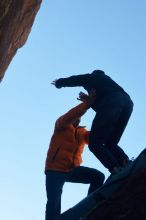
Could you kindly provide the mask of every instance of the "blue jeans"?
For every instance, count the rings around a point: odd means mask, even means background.
[[[64,183],[66,182],[79,183],[90,184],[89,188],[88,193],[89,194],[99,188],[103,183],[105,178],[104,174],[99,171],[98,170],[86,167],[81,166],[75,168],[68,172],[52,171],[51,170],[46,172],[46,186],[47,198],[46,211],[45,220],[54,220],[61,212],[61,196],[63,188]]]
[[[102,102],[97,112],[92,124],[90,133],[89,142],[89,148],[92,153],[98,158],[103,165],[110,170],[111,172],[114,167],[118,166],[122,166],[123,162],[123,161],[128,159],[128,157],[124,151],[118,146],[118,143],[127,125],[129,119],[131,115],[133,108],[133,103],[128,95],[120,92],[115,92],[117,93],[112,93],[106,96]]]

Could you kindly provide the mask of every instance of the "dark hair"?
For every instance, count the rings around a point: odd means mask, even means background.
[[[100,70],[95,70],[90,74],[105,74],[104,71]]]

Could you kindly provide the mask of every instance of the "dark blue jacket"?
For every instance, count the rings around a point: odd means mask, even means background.
[[[102,71],[100,70],[96,70],[89,74],[76,75],[66,78],[61,78],[56,81],[56,86],[57,88],[66,87],[72,87],[81,86],[89,93],[92,88],[95,88],[96,90],[96,99],[93,110],[98,110],[98,106],[99,106],[103,99],[107,94],[112,93],[119,92],[126,93],[122,87],[120,86]]]

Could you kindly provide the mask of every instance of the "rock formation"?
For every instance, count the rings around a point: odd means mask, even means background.
[[[145,207],[146,203],[146,167],[137,172],[132,176],[125,180],[124,187],[123,186],[119,189],[117,193],[115,193],[112,197],[105,201],[100,204],[90,215],[87,219],[88,220],[145,220],[146,218],[146,211]]]
[[[146,220],[146,212],[145,208],[146,200],[146,147],[134,161],[130,161],[120,172],[114,175],[109,176],[109,177],[103,185],[103,186],[98,189],[93,193],[86,197],[73,207],[69,209],[65,212],[58,216],[57,220],[69,220],[67,219],[74,220]]]
[[[42,0],[0,0],[0,81],[1,81],[7,68],[18,49],[22,47],[26,41],[30,32],[36,15],[40,7]]]

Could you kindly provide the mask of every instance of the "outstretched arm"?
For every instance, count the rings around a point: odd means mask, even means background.
[[[84,102],[80,104],[70,110],[59,118],[58,119],[56,122],[55,126],[58,130],[59,129],[63,128],[73,123],[75,119],[76,119],[82,116],[88,109],[89,107],[90,109],[90,104],[88,102]]]
[[[57,88],[68,87],[83,86],[87,84],[89,80],[90,76],[90,74],[84,74],[82,75],[78,75],[72,76],[65,78],[61,78],[54,80],[51,84],[55,86]]]
[[[91,106],[94,102],[96,98],[96,93],[95,89],[92,89],[89,94],[89,95],[86,94],[82,92],[79,93],[79,97],[77,99],[81,101],[82,101],[82,103],[73,108],[65,114],[59,118],[56,122],[56,128],[61,128],[65,127],[70,124],[73,123],[74,120],[82,116]]]

